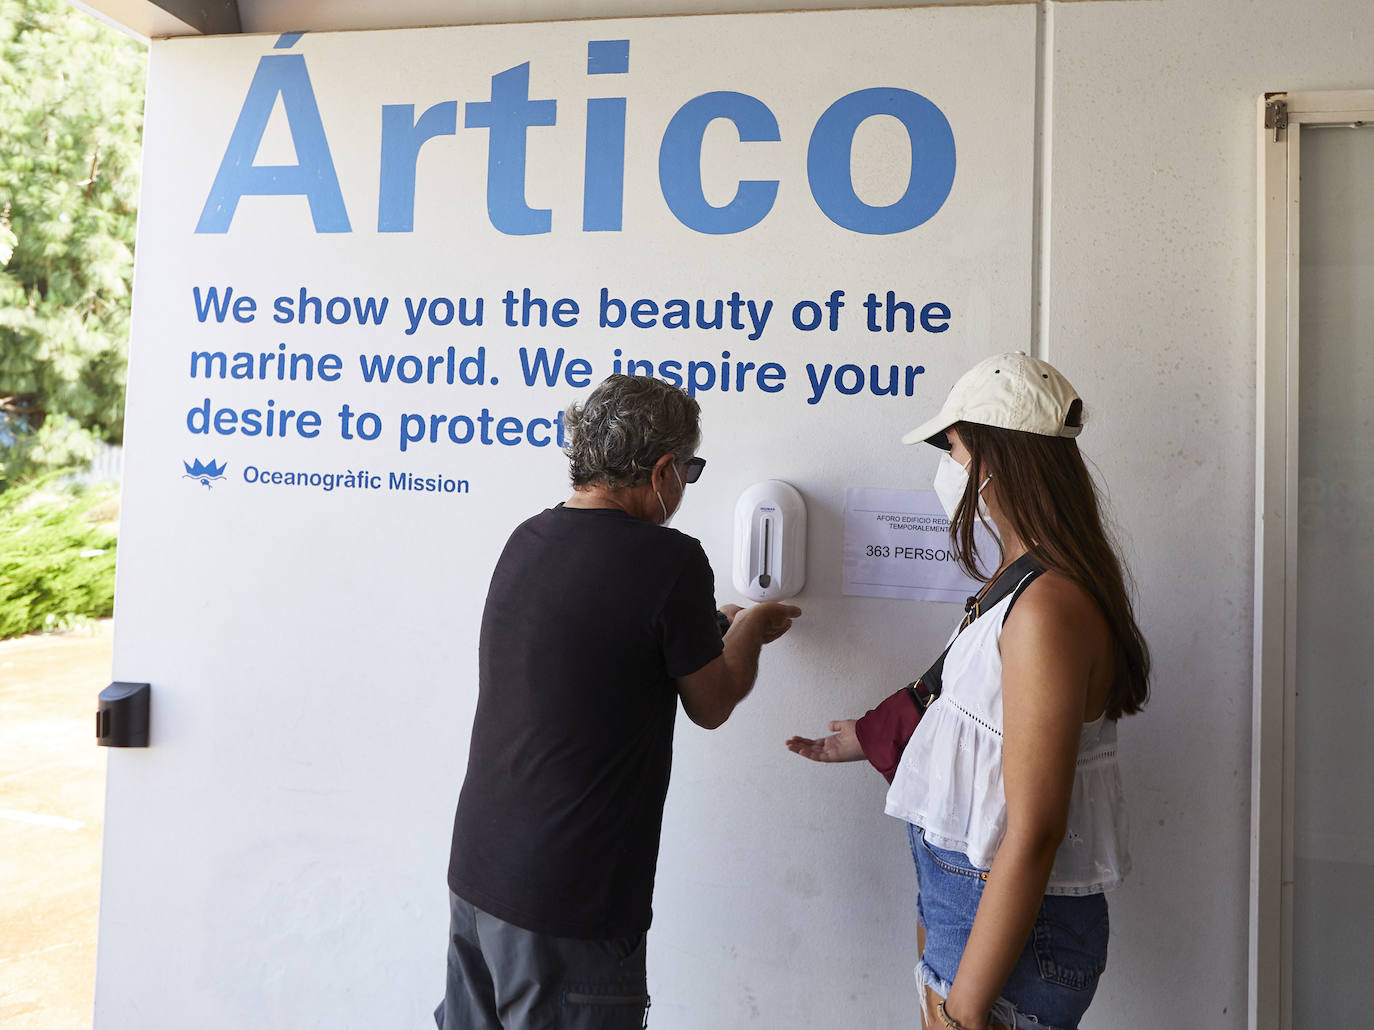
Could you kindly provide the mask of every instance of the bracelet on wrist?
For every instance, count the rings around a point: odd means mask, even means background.
[[[949,1030],[972,1030],[972,1028],[967,1027],[952,1018],[948,1013],[946,1009],[946,1001],[942,1000],[939,1005],[937,1010],[938,1014],[944,1025]]]

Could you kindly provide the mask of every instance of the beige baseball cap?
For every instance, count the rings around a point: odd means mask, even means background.
[[[944,431],[961,421],[1054,437],[1077,437],[1081,431],[1081,399],[1066,378],[1054,367],[1021,351],[998,354],[979,362],[955,383],[939,413],[902,437],[903,444],[926,442],[946,450],[951,447]]]

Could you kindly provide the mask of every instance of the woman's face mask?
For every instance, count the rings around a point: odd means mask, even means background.
[[[953,521],[957,509],[966,489],[968,478],[968,463],[961,465],[947,453],[942,453],[933,481],[933,487],[948,518]],[[984,520],[989,517],[986,504],[981,497],[982,492],[991,478],[990,474],[979,487],[978,513]]]

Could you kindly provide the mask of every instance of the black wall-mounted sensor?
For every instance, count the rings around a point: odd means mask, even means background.
[[[114,682],[100,692],[96,722],[97,742],[101,746],[124,747],[147,747],[149,737],[150,685],[146,683]]]

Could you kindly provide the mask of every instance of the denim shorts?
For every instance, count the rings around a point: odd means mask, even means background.
[[[1038,1027],[1042,1030],[1075,1030],[1091,1002],[1106,961],[1109,926],[1106,895],[1044,896],[1031,934],[993,1010],[993,1018],[1011,1027]],[[926,841],[921,828],[908,823],[908,834],[919,880],[918,917],[926,932],[925,948],[915,975],[920,983],[946,998],[969,936],[985,884],[986,870],[975,868],[964,854],[938,848]]]

